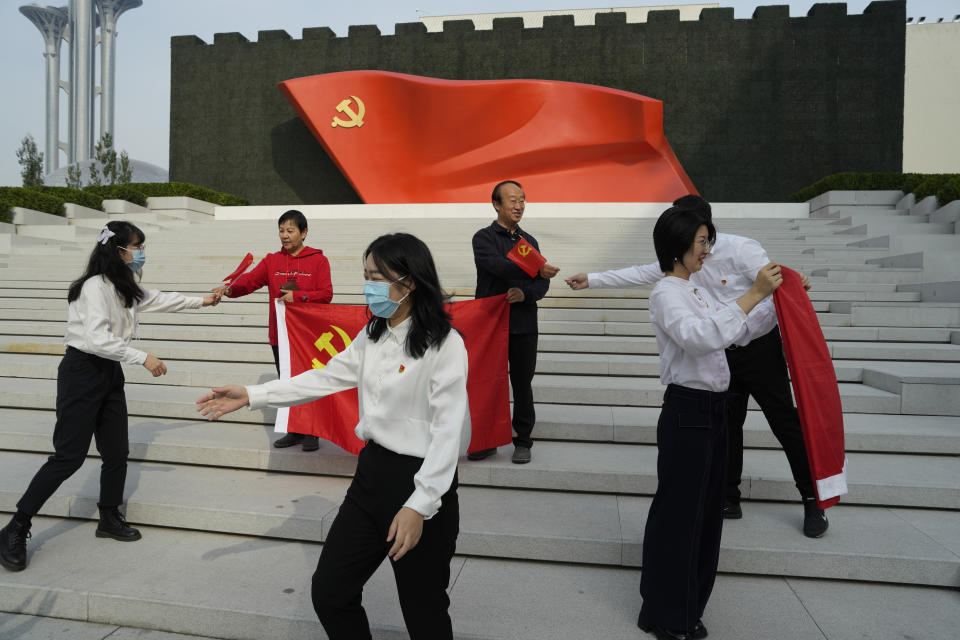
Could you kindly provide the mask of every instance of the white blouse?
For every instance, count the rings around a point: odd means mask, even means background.
[[[747,316],[738,305],[721,306],[706,292],[690,281],[671,276],[664,276],[650,294],[649,308],[660,354],[661,383],[674,384],[696,389],[720,392],[729,389],[730,375],[724,349],[742,337],[747,330]]]
[[[691,282],[709,293],[712,298],[724,305],[731,306],[751,288],[759,270],[771,261],[759,242],[752,239],[731,234],[717,233],[716,243],[704,260],[702,269],[691,275]],[[649,285],[656,283],[665,276],[658,263],[587,274],[590,288],[610,288]],[[749,315],[748,330],[736,343],[742,347],[752,340],[767,335],[778,323],[772,297],[768,297],[754,308]]]
[[[246,387],[250,408],[285,407],[317,399],[346,389],[357,388],[359,399],[359,422],[354,432],[363,441],[371,440],[396,453],[424,458],[424,462],[414,477],[414,491],[404,504],[429,519],[437,513],[444,493],[450,488],[459,456],[463,454],[470,441],[470,427],[466,383],[468,371],[467,353],[461,336],[452,329],[441,345],[429,348],[419,360],[409,356],[403,349],[412,320],[408,318],[393,328],[389,327],[376,343],[362,330],[348,347],[329,360],[323,369],[312,369],[289,379],[271,381],[264,384]]]
[[[144,290],[144,298],[130,308],[125,307],[122,298],[108,279],[101,275],[89,278],[84,282],[79,297],[68,305],[68,315],[64,341],[65,345],[106,359],[140,365],[145,361],[147,353],[129,346],[130,342],[137,337],[138,317],[140,311],[172,312],[203,307],[203,297],[186,297],[179,293]]]

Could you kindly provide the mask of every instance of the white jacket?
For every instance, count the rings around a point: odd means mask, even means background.
[[[122,298],[108,279],[101,275],[89,278],[84,282],[79,297],[69,304],[66,330],[64,340],[65,345],[107,359],[130,364],[143,364],[147,356],[145,352],[129,347],[131,340],[137,337],[139,311],[175,312],[185,309],[196,309],[203,306],[203,297],[186,297],[179,293],[168,293],[155,290],[144,290],[144,298],[130,308],[124,307]]]

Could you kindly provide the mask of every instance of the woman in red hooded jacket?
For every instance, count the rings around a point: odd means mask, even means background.
[[[271,302],[269,306],[269,343],[272,349],[277,370],[279,376],[279,356],[277,322],[273,300],[279,298],[288,304],[307,303],[329,303],[333,296],[329,262],[321,250],[304,245],[308,230],[307,218],[298,210],[289,210],[279,217],[278,224],[282,250],[267,255],[249,272],[244,274],[228,286],[222,286],[213,290],[231,298],[242,297],[267,285]],[[316,436],[291,432],[274,442],[275,447],[282,448],[301,443],[303,451],[313,451],[320,447]]]

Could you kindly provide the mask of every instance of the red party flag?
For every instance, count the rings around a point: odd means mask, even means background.
[[[253,262],[253,257],[251,253],[247,253],[235,270],[225,277],[223,279],[224,282],[228,282],[228,285],[233,283]]]
[[[521,237],[521,238],[506,256],[532,277],[536,277],[540,269],[547,261],[531,244]]]
[[[460,332],[468,353],[468,374],[467,385],[471,423],[470,451],[506,445],[511,441],[512,433],[509,406],[507,351],[509,311],[505,295],[453,303],[448,307],[455,328]],[[312,368],[323,368],[330,359],[347,347],[367,324],[367,307],[355,305],[286,305],[276,302],[281,370],[282,377],[291,377]],[[355,454],[366,444],[355,436],[354,430],[359,420],[357,389],[350,389],[304,404],[277,411],[276,431],[317,435]]]
[[[774,301],[803,435],[819,507],[825,509],[837,503],[840,495],[847,493],[843,417],[841,402],[835,371],[816,313],[808,296],[802,285],[800,274],[786,267],[781,267],[784,282],[774,293]]]

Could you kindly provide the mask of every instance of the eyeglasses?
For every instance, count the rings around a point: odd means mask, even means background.
[[[140,251],[145,250],[146,246],[145,244],[141,244],[137,245],[132,245],[133,250],[137,250]],[[119,248],[126,251],[130,251],[131,250],[126,247],[121,247]]]
[[[708,250],[713,247],[713,243],[706,237],[700,236],[695,239],[695,243],[701,247]]]

